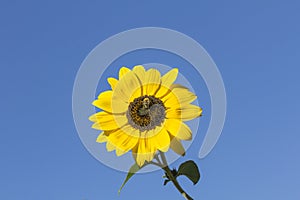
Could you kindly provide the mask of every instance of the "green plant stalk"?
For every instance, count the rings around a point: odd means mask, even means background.
[[[162,167],[162,168],[166,173],[168,176],[168,177],[172,182],[176,188],[182,195],[186,200],[193,200],[193,198],[187,194],[179,184],[175,177],[173,175],[169,167],[164,153],[162,152],[160,152],[161,157],[163,166]]]

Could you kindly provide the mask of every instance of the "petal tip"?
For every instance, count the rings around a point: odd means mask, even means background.
[[[95,121],[95,114],[94,114],[90,116],[89,115],[88,120],[89,120],[93,122]]]

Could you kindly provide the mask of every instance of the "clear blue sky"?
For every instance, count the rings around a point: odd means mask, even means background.
[[[61,200],[140,199],[182,199],[171,184],[163,188],[161,171],[135,177],[126,186],[118,198],[117,191],[124,178],[125,174],[111,169],[101,164],[86,151],[78,136],[73,122],[71,104],[73,82],[82,61],[97,44],[113,34],[132,28],[147,26],[158,26],[174,29],[189,35],[203,45],[216,62],[223,77],[227,92],[228,108],[226,123],[221,138],[212,152],[203,161],[197,158],[199,146],[203,137],[200,130],[197,142],[190,148],[183,160],[194,159],[200,167],[203,178],[195,187],[183,177],[179,180],[195,199],[206,200],[232,199],[237,200],[283,200],[300,200],[300,144],[299,112],[300,90],[300,37],[300,2],[295,0],[279,1],[274,0],[252,1],[190,1],[186,3],[179,3],[175,1],[97,1],[15,1],[3,0],[0,4],[0,95],[0,131],[1,135],[0,148],[0,199],[24,200],[55,199]],[[203,85],[203,101],[198,103],[209,107],[208,94]],[[141,60],[122,60],[129,63],[151,61],[152,55]],[[205,130],[209,118],[204,116],[200,122]],[[165,56],[163,62],[169,63],[175,61]],[[155,62],[160,61],[157,56]]]

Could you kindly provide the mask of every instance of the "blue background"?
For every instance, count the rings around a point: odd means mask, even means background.
[[[202,160],[197,159],[200,141],[188,151],[185,159],[195,159],[201,168],[202,180],[194,187],[186,178],[179,178],[182,185],[196,199],[241,199],[245,200],[262,199],[300,199],[300,161],[299,94],[300,88],[299,73],[300,39],[299,14],[300,4],[297,0],[277,1],[266,0],[260,1],[190,1],[186,3],[179,3],[175,1],[109,1],[14,1],[2,0],[0,4],[0,89],[1,93],[0,104],[1,135],[0,148],[0,199],[63,199],[93,200],[98,199],[182,199],[172,185],[162,186],[162,171],[135,176],[125,187],[119,197],[117,191],[124,178],[125,174],[106,167],[93,158],[84,148],[76,132],[72,117],[71,102],[73,83],[79,66],[88,53],[100,42],[112,35],[128,29],[146,26],[158,26],[174,29],[184,33],[200,42],[210,54],[218,66],[223,77],[227,92],[228,104],[227,120],[220,140],[209,156]],[[203,107],[207,106],[210,102],[204,102]]]

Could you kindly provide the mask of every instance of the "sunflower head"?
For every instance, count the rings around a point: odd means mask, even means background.
[[[146,71],[141,65],[135,67],[131,70],[123,66],[119,71],[119,78],[107,78],[108,82],[111,86],[111,90],[102,92],[92,104],[102,110],[102,111],[92,115],[89,119],[94,122],[92,127],[102,131],[96,141],[100,143],[106,142],[106,147],[109,152],[115,150],[117,155],[119,156],[131,150],[138,165],[142,166],[147,161],[151,161],[158,150],[165,152],[170,148],[180,155],[184,155],[185,151],[180,140],[190,140],[192,136],[191,130],[184,122],[195,118],[201,116],[202,109],[195,105],[191,104],[197,97],[185,87],[178,84],[174,84],[178,74],[178,69],[174,68],[161,77],[159,70],[152,68]]]

